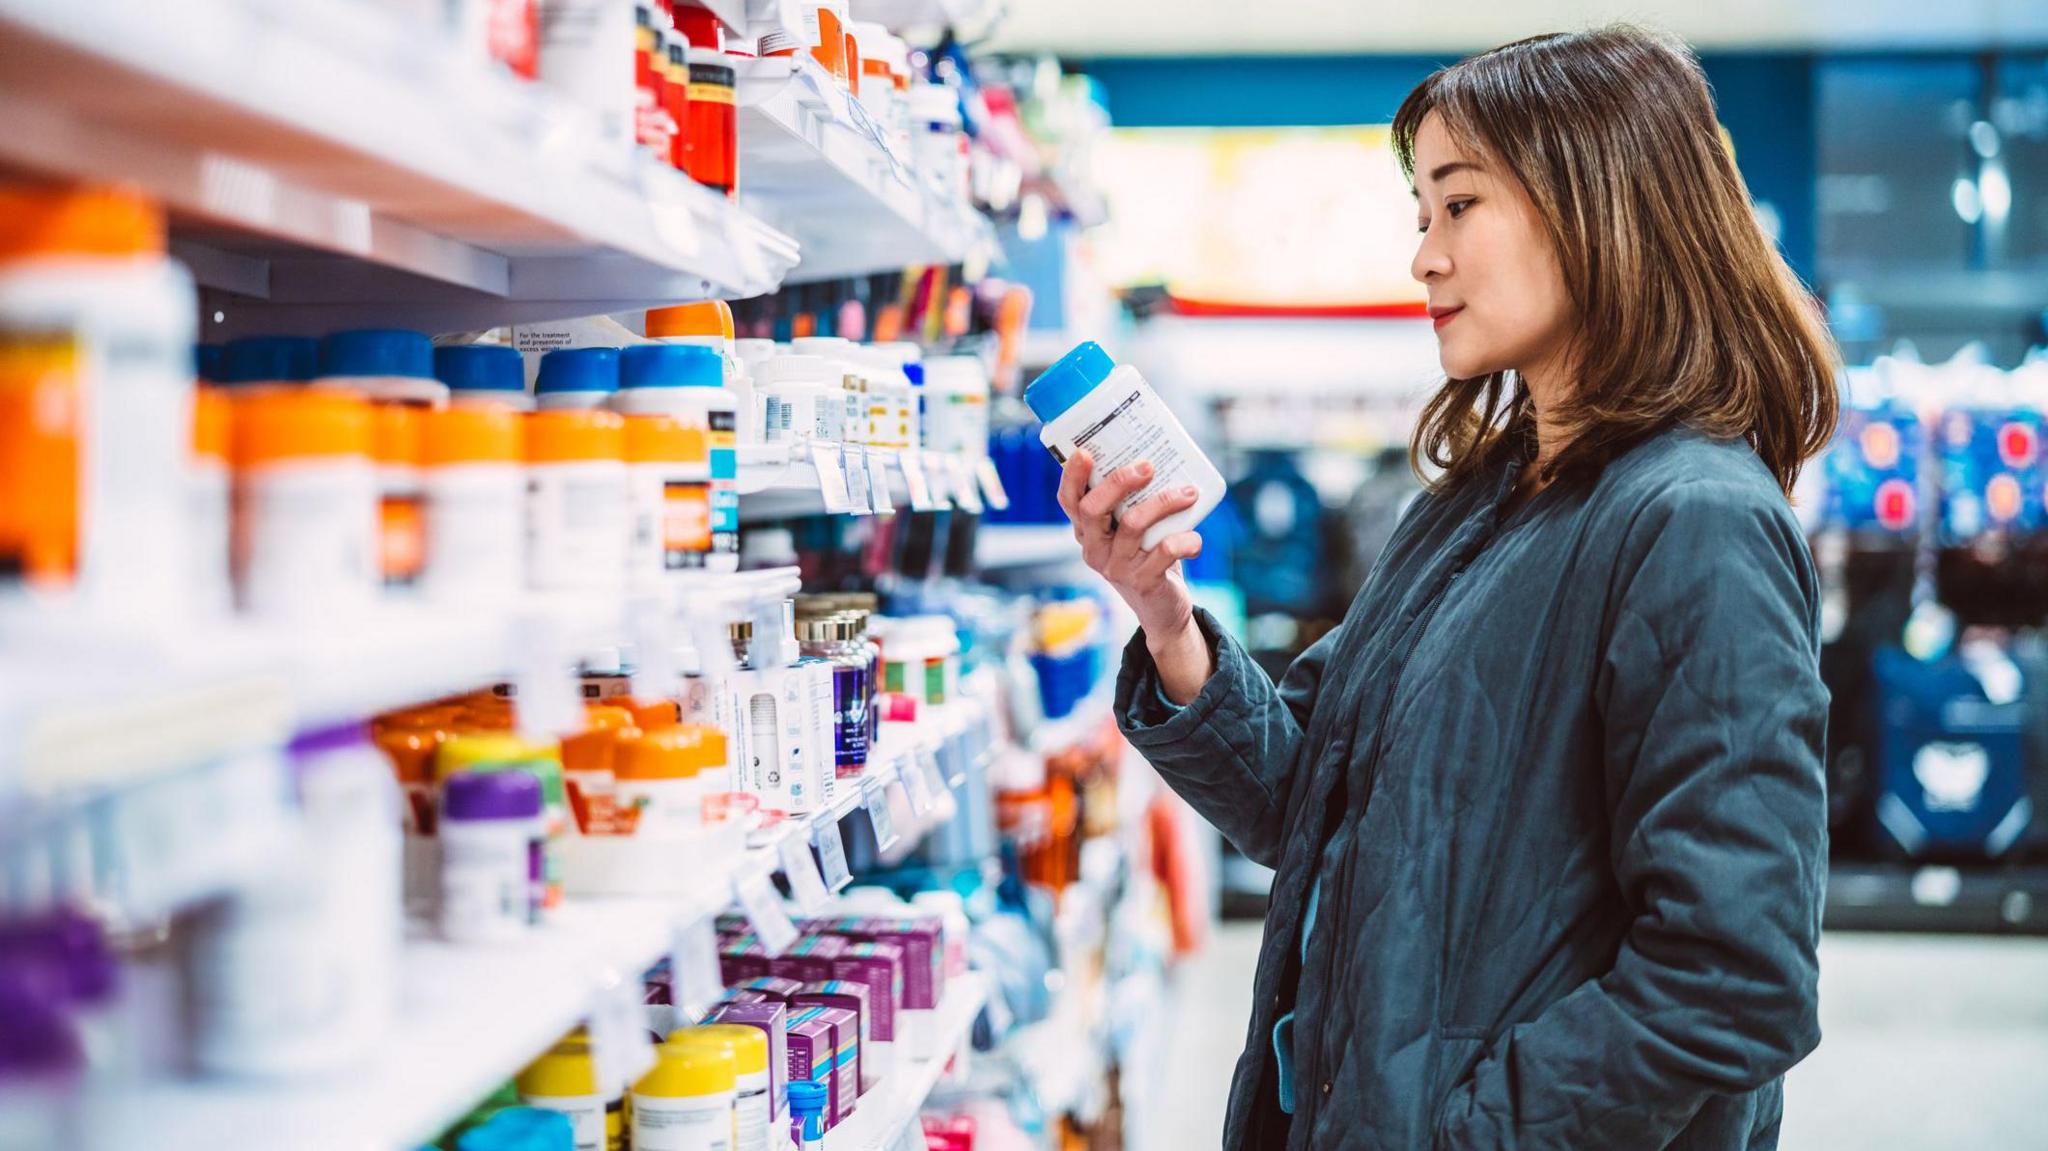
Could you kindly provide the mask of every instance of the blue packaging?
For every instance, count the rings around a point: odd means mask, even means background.
[[[1960,657],[1951,656],[1925,663],[1894,647],[1877,650],[1873,665],[1878,698],[1874,805],[1870,814],[1878,834],[1911,858],[1992,858],[2003,854],[2021,838],[2032,818],[2023,750],[2025,702],[1994,703]]]
[[[1987,534],[2024,535],[2040,531],[2048,521],[2048,508],[2044,508],[2042,454],[2044,419],[2040,412],[2017,408],[1958,408],[1945,413],[1940,421],[1941,539],[1944,546],[1964,546]]]
[[[1829,486],[1826,519],[1834,525],[1854,531],[1904,537],[1915,533],[1920,519],[1919,479],[1921,462],[1927,455],[1926,430],[1915,413],[1902,405],[1888,404],[1873,407],[1844,409],[1839,430],[1824,459]]]

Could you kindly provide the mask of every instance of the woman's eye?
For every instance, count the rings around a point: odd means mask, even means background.
[[[1430,222],[1427,219],[1418,221],[1417,228],[1418,233],[1427,234]]]
[[[1473,202],[1471,199],[1447,203],[1446,210],[1452,219],[1456,219],[1462,216],[1464,212]]]

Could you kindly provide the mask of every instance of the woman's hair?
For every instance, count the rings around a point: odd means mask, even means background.
[[[1406,98],[1393,121],[1393,147],[1407,177],[1414,177],[1416,135],[1434,113],[1455,141],[1524,186],[1544,223],[1575,313],[1573,390],[1560,409],[1544,415],[1568,442],[1548,467],[1546,478],[1598,467],[1652,433],[1681,422],[1713,437],[1746,439],[1788,493],[1804,461],[1827,445],[1837,419],[1836,350],[1809,295],[1763,234],[1717,122],[1712,96],[1696,57],[1681,44],[1630,26],[1615,26],[1587,32],[1541,36],[1497,48],[1433,73]],[[1510,436],[1527,432],[1529,398],[1507,371],[1447,381],[1428,401],[1411,442],[1411,463],[1442,468],[1437,484],[1451,484],[1477,471]]]

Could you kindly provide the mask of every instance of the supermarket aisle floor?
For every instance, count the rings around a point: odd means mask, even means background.
[[[1830,934],[1823,942],[1823,1046],[1791,1075],[1781,1151],[1932,1151],[1963,1147],[1995,1149],[2048,1147],[2048,984],[2048,940]],[[1173,1072],[1144,1128],[1159,1137],[1148,1146],[1164,1148],[1216,1147],[1221,1133],[1225,1088],[1243,1039],[1259,932],[1257,924],[1229,923],[1218,931],[1208,951],[1179,974]]]

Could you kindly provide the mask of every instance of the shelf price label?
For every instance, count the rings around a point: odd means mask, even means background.
[[[955,455],[946,458],[949,485],[954,501],[962,510],[979,515],[985,510],[979,493],[976,489],[973,476],[965,461]]]
[[[625,1090],[655,1064],[655,1052],[645,1024],[644,992],[639,978],[628,979],[616,971],[608,971],[594,993],[587,1022],[595,1074],[602,1089],[608,1086],[612,1091]]]
[[[841,445],[844,455],[843,470],[849,495],[849,510],[856,515],[869,515],[873,509],[873,501],[866,449],[858,445]]]
[[[783,905],[768,875],[764,873],[758,873],[737,881],[735,886],[736,896],[758,939],[771,957],[780,955],[797,941],[799,932]]]
[[[788,835],[781,840],[778,850],[783,871],[800,915],[810,917],[820,914],[829,902],[831,894],[820,872],[819,864],[814,860],[806,836]]]
[[[1010,501],[992,458],[984,456],[974,464],[974,472],[984,499],[988,506],[999,511],[1008,509]]]
[[[812,448],[812,459],[818,478],[824,505],[827,512],[838,514],[850,513],[854,511],[840,445],[817,441]]]
[[[828,889],[835,893],[842,890],[851,883],[852,877],[845,853],[843,840],[836,820],[829,819],[819,822],[816,828],[815,837],[823,880]]]
[[[888,468],[889,453],[871,449],[867,454],[872,510],[879,515],[893,515],[896,510],[890,491]]]
[[[873,830],[878,850],[886,851],[893,847],[899,839],[894,823],[885,786],[869,786],[866,791],[864,802]]]
[[[930,781],[915,756],[899,768],[899,777],[903,783],[910,810],[915,817],[922,819],[931,812],[935,804],[935,796],[931,789]]]
[[[719,1001],[725,990],[719,968],[716,937],[712,917],[706,915],[695,917],[682,925],[676,933],[671,956],[671,1001],[675,1008],[692,1020],[699,1018]]]
[[[940,505],[934,497],[921,456],[918,452],[906,452],[899,458],[903,469],[912,509],[919,512],[927,512],[939,510]]]
[[[919,748],[916,757],[915,770],[926,778],[928,785],[936,796],[951,791],[951,785],[940,765],[936,751],[928,746]]]

